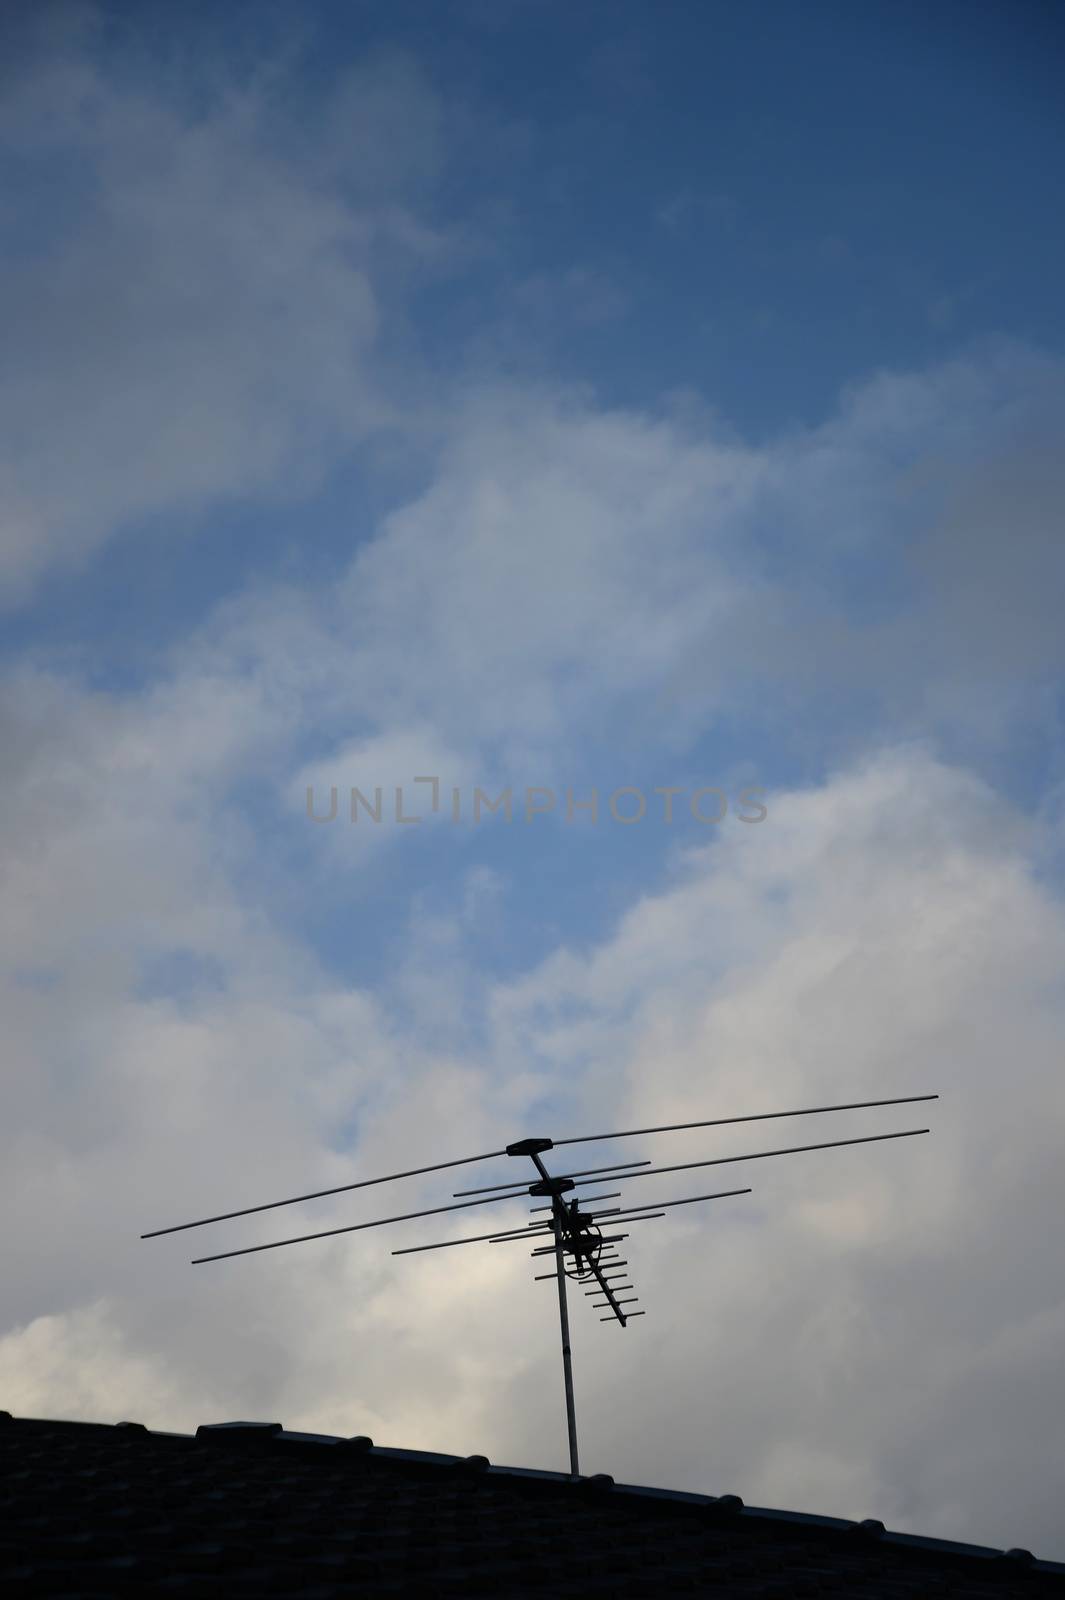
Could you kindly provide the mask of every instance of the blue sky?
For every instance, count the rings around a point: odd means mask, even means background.
[[[729,1482],[752,1501],[899,1519],[922,1531],[1050,1549],[1056,1449],[1032,1386],[1058,1383],[1064,1310],[1050,1250],[1005,1264],[1062,1197],[1050,1129],[1061,1106],[1063,457],[1061,16],[1054,5],[587,5],[474,0],[451,4],[186,7],[54,4],[3,22],[0,451],[5,1009],[11,1020],[7,1179],[42,1218],[0,1338],[0,1370],[24,1410],[188,1422],[218,1408],[547,1464],[557,1446],[522,1284],[477,1266],[398,1279],[386,1248],[340,1246],[187,1286],[185,1254],[127,1249],[128,1209],[197,1212],[393,1165],[410,1149],[461,1152],[550,1127],[731,1112],[943,1089],[935,1152],[769,1176],[731,1222],[676,1222],[646,1271],[671,1296],[671,1265],[700,1250],[689,1298],[728,1286],[711,1358],[730,1378],[714,1412]],[[612,1351],[589,1389],[589,1436],[614,1475],[712,1489],[686,1393],[707,1371],[676,1300],[661,1332],[670,1382],[626,1434],[608,1403],[628,1359]],[[514,790],[516,819],[470,820],[476,787]],[[351,785],[386,797],[382,824],[344,819]],[[608,797],[627,785],[649,801],[639,824],[613,821]],[[713,786],[731,802],[719,825],[692,817],[689,796]],[[836,1370],[847,1373],[850,1423],[816,1401]],[[316,827],[304,802],[337,786],[339,820]],[[566,821],[569,791],[599,795],[599,821]],[[553,814],[521,818],[529,786],[553,790]],[[739,794],[761,789],[765,821],[740,821]],[[418,775],[439,777],[445,811],[432,818]],[[1008,1398],[1020,1420],[1006,1438],[989,1418]],[[420,823],[387,820],[395,785]],[[345,1377],[344,1340],[357,1339],[365,1367]],[[1014,1129],[1006,1087],[1037,1111]],[[358,1312],[339,1308],[341,1283],[360,1284]],[[682,790],[671,825],[656,789]],[[918,1351],[927,1375],[900,1405]]]

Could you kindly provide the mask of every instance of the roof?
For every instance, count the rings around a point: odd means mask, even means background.
[[[236,1422],[200,1427],[194,1436],[150,1431],[139,1423],[100,1424],[22,1419],[0,1411],[0,1583],[6,1596],[62,1594],[64,1598],[225,1593],[321,1600],[343,1595],[622,1597],[685,1593],[745,1597],[828,1595],[864,1600],[949,1595],[959,1600],[1065,1594],[1065,1564],[1035,1560],[1027,1551],[1007,1551],[889,1532],[878,1522],[854,1522],[746,1506],[738,1497],[689,1494],[489,1464],[487,1460],[375,1447],[369,1439],[290,1432],[277,1423]]]

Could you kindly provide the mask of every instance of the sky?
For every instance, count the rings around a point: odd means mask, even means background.
[[[0,987],[5,1028],[0,1146],[5,1276],[0,1401],[12,1413],[191,1428],[240,1416],[548,1469],[566,1465],[556,1308],[522,1253],[480,1246],[395,1258],[393,1248],[473,1233],[472,1211],[193,1268],[190,1256],[448,1203],[454,1189],[510,1178],[507,1160],[376,1188],[150,1242],[138,1235],[170,1223],[547,1136],[935,1093],[938,1102],[596,1145],[607,1158],[684,1162],[928,1126],[932,1135],[723,1168],[749,1195],[672,1212],[627,1245],[645,1316],[623,1331],[574,1306],[574,1361],[583,1470],[1062,1558],[1065,1301],[1060,1244],[1065,945],[1064,396],[1063,16],[1055,4],[607,4],[525,0],[182,7],[148,3],[7,8],[0,23]],[[706,1192],[705,1172],[651,1177],[638,1202]]]

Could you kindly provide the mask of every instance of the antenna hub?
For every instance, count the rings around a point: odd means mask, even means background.
[[[551,1197],[570,1191],[575,1187],[573,1179],[566,1177],[553,1177],[543,1180],[539,1180],[530,1185],[528,1191],[531,1196],[544,1197]]]
[[[601,1234],[586,1231],[569,1236],[563,1244],[563,1249],[579,1258],[583,1256],[592,1256],[600,1249],[602,1242]]]
[[[508,1145],[505,1152],[509,1156],[530,1156],[544,1152],[553,1148],[553,1142],[550,1138],[540,1137],[531,1137]]]

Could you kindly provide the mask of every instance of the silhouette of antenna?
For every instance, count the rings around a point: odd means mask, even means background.
[[[562,1138],[531,1137],[512,1142],[500,1150],[437,1163],[244,1208],[143,1233],[144,1240],[349,1191],[507,1157],[531,1159],[536,1175],[531,1183],[519,1179],[455,1192],[451,1203],[194,1258],[192,1264],[205,1264],[338,1235],[531,1197],[548,1203],[531,1207],[532,1220],[518,1228],[501,1226],[491,1232],[402,1247],[391,1252],[397,1256],[477,1244],[532,1244],[532,1260],[554,1256],[554,1270],[534,1276],[535,1281],[554,1281],[557,1285],[571,1476],[579,1476],[567,1282],[581,1284],[596,1310],[608,1312],[599,1320],[623,1327],[646,1312],[621,1308],[639,1304],[637,1295],[622,1297],[634,1285],[623,1281],[628,1263],[613,1247],[628,1239],[631,1226],[663,1217],[669,1209],[752,1193],[751,1188],[737,1188],[632,1206],[602,1207],[599,1202],[622,1198],[622,1190],[588,1192],[606,1181],[624,1185],[638,1178],[797,1153],[919,1136],[931,1130],[921,1128],[660,1166],[643,1159],[552,1175],[542,1160],[545,1153],[558,1147],[774,1119],[938,1100],[938,1093],[714,1119]]]

